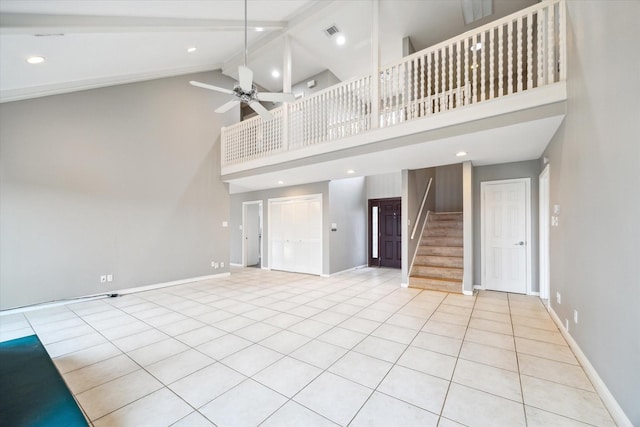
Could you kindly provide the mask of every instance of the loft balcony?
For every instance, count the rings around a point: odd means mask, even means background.
[[[469,151],[469,159],[478,165],[538,158],[564,118],[566,94],[566,14],[563,0],[546,1],[406,57],[369,74],[346,81],[293,103],[271,110],[274,118],[268,121],[256,117],[222,129],[221,146],[222,179],[231,184],[231,192],[272,187],[279,178],[286,175],[297,176],[297,183],[334,179],[357,164],[359,174],[363,175],[434,166],[458,162],[454,154],[460,150]]]

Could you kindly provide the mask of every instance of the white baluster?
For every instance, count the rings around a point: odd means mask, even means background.
[[[508,39],[507,52],[508,52],[507,59],[508,69],[507,73],[508,83],[507,81],[508,87],[508,94],[513,94],[513,22],[509,20],[508,27],[508,31],[507,35]]]
[[[478,59],[478,50],[475,48],[472,55],[473,59],[472,75],[473,81],[472,89],[473,91],[472,96],[474,104],[478,102],[478,90],[479,92],[478,83],[478,66],[479,68]],[[478,40],[475,34],[472,39],[472,46],[477,46]]]
[[[504,94],[504,52],[503,43],[504,29],[504,25],[500,25],[498,28],[498,93],[497,97],[502,97]]]
[[[517,32],[517,92],[522,92],[523,88],[523,33],[523,29],[522,16],[519,16],[517,20],[517,26],[516,24]]]
[[[431,106],[431,95],[434,89],[432,87],[432,63],[435,61],[432,61],[432,53],[428,52],[426,55],[426,62],[425,60],[425,56],[421,57],[422,61],[421,84],[421,98],[420,102],[422,107],[422,112],[421,116],[434,113]],[[425,67],[426,65],[427,90],[426,97],[425,94],[425,85],[424,81],[425,75]]]
[[[486,32],[484,31],[479,35],[481,40],[480,42],[482,47],[479,51],[480,56],[481,60],[480,68],[481,82],[481,101],[485,101],[486,97],[486,50],[487,52],[486,45]]]
[[[554,12],[555,8],[555,4],[550,4],[548,7],[547,37],[547,44],[546,42],[548,59],[547,60],[547,84],[555,83],[555,67],[556,67],[554,51],[555,47],[555,14]]]
[[[424,95],[424,71],[425,63],[424,56],[420,56],[418,59],[418,65],[421,66],[420,75],[420,107],[419,112],[421,117],[425,115],[426,111],[424,109],[424,104],[425,100]],[[428,70],[431,70],[431,66],[429,66]]]
[[[533,73],[534,75],[533,66],[533,14],[529,13],[527,17],[527,66],[526,70],[527,74],[527,91],[533,87]]]
[[[461,79],[461,66],[462,66],[461,62],[462,56],[461,48],[462,44],[460,39],[456,43],[456,99],[456,103],[455,107],[459,107],[462,105],[461,98],[462,94],[461,93],[463,86]]]
[[[441,88],[439,97],[440,101],[439,111],[443,111],[446,110],[446,77],[447,79],[446,72],[446,50],[443,48],[439,49],[441,57]]]
[[[469,39],[465,37],[464,44],[464,52],[465,56],[464,67],[465,74],[464,72],[465,88],[464,105],[468,105],[471,101],[467,95],[469,92],[469,87],[470,83],[469,78],[470,65],[469,60]]]
[[[453,108],[453,89],[454,91],[453,80],[454,75],[453,72],[453,45],[449,45],[447,49],[448,64],[449,66],[448,70],[449,78],[449,84],[447,92],[448,96],[446,97],[448,98],[447,107],[449,110]]]
[[[495,41],[495,28],[490,29],[489,46],[489,99],[493,99],[495,96],[495,49],[494,45]]]
[[[567,26],[566,19],[566,3],[562,2],[558,4],[559,24],[558,33],[559,55],[558,61],[560,69],[559,72],[559,81],[566,81],[566,71],[567,60],[566,56],[567,48],[567,43],[566,30]]]
[[[536,48],[537,54],[536,58],[537,66],[537,72],[536,87],[544,86],[544,54],[545,50],[544,41],[544,11],[542,10],[536,14],[537,26],[537,43]]]

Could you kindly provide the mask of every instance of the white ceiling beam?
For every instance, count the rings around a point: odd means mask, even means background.
[[[18,34],[91,33],[132,32],[204,32],[227,31],[239,31],[244,30],[244,20],[185,19],[179,18],[134,17],[112,16],[22,14],[18,13],[2,13],[0,17],[0,34]],[[248,21],[248,28],[262,27],[266,31],[280,30],[287,27],[287,23],[283,21]]]
[[[304,8],[291,19],[286,24],[282,29],[270,32],[249,47],[248,61],[250,62],[252,58],[259,56],[260,51],[269,49],[282,42],[282,36],[290,33],[296,29],[300,28],[311,20],[316,18],[318,14],[335,4],[340,2],[340,0],[316,0],[308,6]],[[243,55],[244,51],[238,53],[225,62],[222,69],[222,73],[229,76],[235,76],[237,71],[237,67],[243,63]]]

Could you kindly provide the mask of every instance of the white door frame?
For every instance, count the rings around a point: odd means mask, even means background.
[[[548,301],[550,297],[550,204],[550,167],[548,163],[539,176],[539,259],[540,263],[539,268],[539,284],[540,298]]]
[[[264,254],[264,227],[263,220],[264,222],[263,208],[263,204],[262,200],[258,200],[254,201],[242,202],[242,266],[247,268],[247,251],[248,249],[246,243],[247,237],[246,233],[247,215],[247,209],[248,205],[253,205],[257,204],[259,207],[260,227],[263,235],[260,241],[260,267],[262,268],[263,264]]]
[[[485,218],[484,214],[485,204],[485,192],[488,185],[494,184],[525,183],[525,207],[526,241],[526,291],[527,295],[538,294],[532,291],[532,243],[531,208],[531,178],[519,178],[517,179],[511,179],[488,181],[481,182],[480,206],[481,226],[481,275],[482,285],[479,289],[485,289],[486,279],[486,269],[485,265],[486,259],[486,252],[485,247],[486,243],[485,228]]]

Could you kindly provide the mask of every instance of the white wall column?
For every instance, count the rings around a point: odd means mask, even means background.
[[[463,293],[466,295],[473,295],[473,167],[470,161],[463,162],[463,248],[463,252],[464,256],[463,265],[464,270],[463,275]]]

